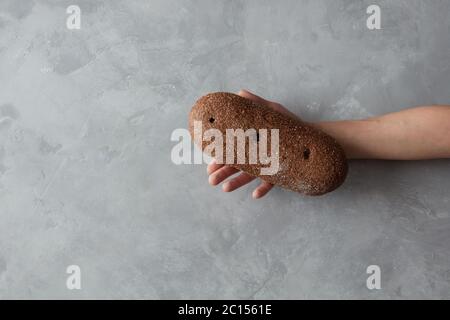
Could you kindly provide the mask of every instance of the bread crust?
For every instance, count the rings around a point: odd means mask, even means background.
[[[196,102],[189,115],[189,128],[190,134],[194,139],[194,121],[201,121],[203,130],[214,128],[219,130],[225,137],[227,129],[256,129],[279,130],[279,169],[277,173],[272,175],[260,175],[261,168],[267,166],[259,162],[255,164],[239,164],[235,163],[230,165],[253,176],[258,176],[263,180],[278,186],[307,195],[321,195],[334,190],[344,182],[348,171],[347,159],[342,148],[335,139],[321,131],[307,124],[275,111],[267,106],[258,104],[250,100],[232,93],[222,92],[206,94]],[[202,140],[199,146],[203,151],[210,142]],[[248,142],[246,148],[246,157],[248,161]],[[268,140],[268,149],[270,152],[270,134]],[[236,143],[234,153],[238,152]],[[224,144],[223,155],[226,152]]]

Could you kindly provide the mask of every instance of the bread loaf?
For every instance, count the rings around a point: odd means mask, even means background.
[[[268,166],[259,161],[255,164],[245,163],[226,163],[253,176],[258,176],[263,180],[278,186],[308,195],[321,195],[334,190],[344,182],[348,169],[345,153],[338,143],[330,136],[319,130],[309,125],[278,112],[265,105],[260,105],[252,101],[232,93],[219,92],[205,95],[196,102],[189,115],[189,126],[190,134],[194,139],[194,121],[201,121],[203,130],[218,129],[225,137],[227,129],[253,129],[257,132],[261,129],[265,129],[269,132],[273,129],[278,129],[279,143],[278,153],[279,165],[278,171],[271,175],[261,175],[261,168]],[[204,150],[211,142],[202,140],[196,143]],[[271,150],[271,140],[269,135],[267,141],[268,145],[267,150]],[[223,147],[223,155],[226,155],[226,147],[224,142]],[[248,160],[248,141],[245,150]],[[238,153],[236,143],[233,152]],[[255,138],[259,141],[258,132]]]

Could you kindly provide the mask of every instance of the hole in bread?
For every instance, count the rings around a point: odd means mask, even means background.
[[[306,148],[305,149],[303,152],[303,156],[304,160],[308,160],[310,156],[310,149]]]
[[[212,117],[210,117],[209,120],[210,123],[214,123],[215,119]]]
[[[259,133],[256,133],[256,141],[259,142]]]

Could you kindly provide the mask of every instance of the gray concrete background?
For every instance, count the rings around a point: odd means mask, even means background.
[[[170,159],[170,133],[176,128],[186,127],[189,108],[199,96],[210,91],[248,89],[282,103],[307,120],[357,118],[398,110],[419,104],[450,103],[450,1],[205,1],[145,0],[137,1],[62,1],[0,0],[0,298],[266,298],[270,299],[335,298],[450,298],[450,161],[396,162],[361,161],[352,163],[348,181],[338,191],[316,199],[277,189],[260,202],[251,199],[253,184],[229,195],[208,185],[204,166],[175,166]],[[382,8],[382,30],[370,31],[365,27],[367,5],[374,3]],[[68,290],[65,285],[67,265],[78,264],[82,271],[82,290]],[[372,264],[381,266],[382,290],[369,291],[366,287],[366,267]],[[72,3],[82,7],[81,30],[66,29],[66,7]]]

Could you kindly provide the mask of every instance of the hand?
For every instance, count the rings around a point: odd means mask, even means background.
[[[235,168],[221,164],[217,164],[214,159],[207,167],[207,172],[209,176],[209,183],[214,186],[219,184],[228,178],[241,171]],[[296,115],[292,113],[280,104],[270,101],[264,99],[245,90],[242,90],[237,94],[243,97],[262,105],[266,105],[276,111],[297,119],[299,119]],[[223,192],[231,192],[253,181],[256,177],[250,175],[242,171],[238,176],[226,181],[222,186]],[[252,195],[254,199],[258,199],[266,195],[273,187],[273,185],[265,181],[261,181],[260,185],[253,191]]]

